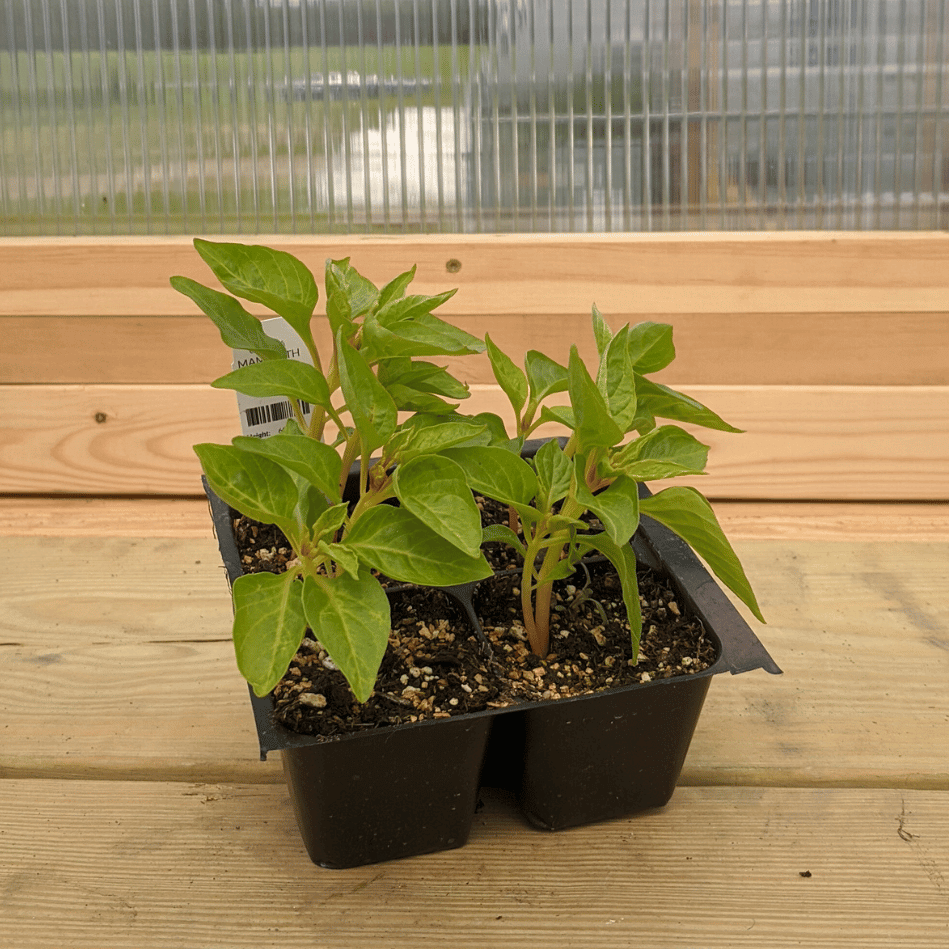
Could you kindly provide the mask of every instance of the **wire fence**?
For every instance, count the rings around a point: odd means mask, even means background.
[[[0,0],[0,234],[539,232],[813,229],[942,229],[949,223],[949,90],[946,0],[279,0]]]

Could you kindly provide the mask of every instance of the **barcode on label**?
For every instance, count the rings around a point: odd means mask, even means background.
[[[286,419],[292,417],[293,411],[289,401],[282,401],[249,408],[244,411],[248,427],[254,427]],[[300,405],[303,413],[307,413],[311,407],[309,403],[301,401]]]

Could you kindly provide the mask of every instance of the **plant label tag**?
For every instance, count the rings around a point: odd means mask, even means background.
[[[237,392],[237,401],[243,435],[259,438],[266,438],[281,431],[289,418],[293,418],[293,410],[290,401],[281,397],[259,398]],[[260,322],[266,334],[284,343],[288,357],[312,364],[312,360],[304,344],[294,329],[280,316]],[[261,360],[255,353],[240,349],[233,349],[232,371]],[[310,403],[301,402],[305,420],[309,423],[312,410]]]

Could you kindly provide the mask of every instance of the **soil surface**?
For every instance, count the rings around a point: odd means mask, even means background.
[[[388,726],[535,701],[551,700],[702,671],[717,660],[717,644],[679,598],[670,580],[641,565],[638,571],[644,630],[637,663],[632,666],[632,646],[619,580],[611,564],[601,561],[584,564],[571,579],[555,582],[552,604],[550,654],[542,658],[531,653],[520,617],[519,572],[507,572],[479,583],[471,601],[484,633],[477,632],[464,605],[446,590],[412,587],[390,591],[393,628],[375,689],[367,703],[357,704],[345,680],[309,630],[286,676],[274,690],[276,718],[282,725],[300,733],[331,737],[362,729]],[[238,516],[233,525],[245,572],[283,572],[294,553],[278,529]],[[487,554],[496,570],[510,570],[516,560],[502,544]],[[490,509],[485,519],[500,515]]]

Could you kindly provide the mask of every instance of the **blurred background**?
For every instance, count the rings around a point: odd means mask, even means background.
[[[0,235],[681,231],[686,230],[941,229],[949,225],[949,0],[331,0],[0,0]]]

